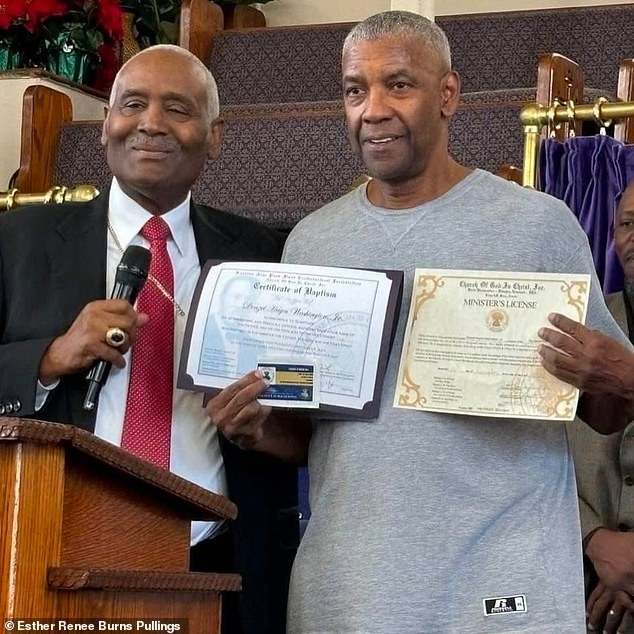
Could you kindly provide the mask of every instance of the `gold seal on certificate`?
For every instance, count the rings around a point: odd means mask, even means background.
[[[551,326],[546,318],[551,311],[561,313],[581,323],[585,322],[590,282],[590,275],[417,269],[405,335],[394,402],[394,407],[494,417],[569,420],[574,418],[579,393],[577,389],[555,378],[542,367],[537,350],[542,341],[536,335],[541,326]]]

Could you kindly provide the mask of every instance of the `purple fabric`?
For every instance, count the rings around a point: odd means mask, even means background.
[[[577,217],[588,237],[598,275],[605,293],[615,292],[623,288],[623,272],[614,250],[613,229],[614,214],[621,196],[628,183],[634,179],[634,145],[626,145],[607,136],[598,135],[587,137],[573,137],[561,143],[550,138],[541,144],[539,172],[542,190],[564,201]]]

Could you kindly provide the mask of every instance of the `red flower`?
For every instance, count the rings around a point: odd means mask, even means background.
[[[27,12],[29,17],[24,26],[32,33],[36,31],[42,21],[52,16],[61,16],[67,11],[68,7],[66,3],[61,0],[28,0]]]
[[[122,23],[122,11],[117,0],[101,0],[98,4],[98,22],[100,26],[105,32],[109,36],[113,39],[121,39],[123,34]]]
[[[24,19],[26,15],[26,10],[27,4],[26,0],[2,0],[0,3],[0,29],[5,30],[9,28],[16,20]]]
[[[80,51],[99,54],[100,62],[93,70],[93,79],[90,83],[104,90],[109,89],[120,64],[120,53],[123,34],[122,18],[123,14],[118,0],[0,0],[0,38],[9,36],[17,39],[27,52],[27,65],[47,66],[50,56],[55,54],[64,38],[70,38]],[[90,67],[94,66],[93,61],[89,61]]]

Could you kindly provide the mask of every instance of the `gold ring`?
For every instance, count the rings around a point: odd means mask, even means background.
[[[117,327],[112,327],[114,328],[109,328],[106,332],[105,340],[108,345],[115,348],[119,347],[123,345],[127,342],[128,338],[127,334],[121,329]]]

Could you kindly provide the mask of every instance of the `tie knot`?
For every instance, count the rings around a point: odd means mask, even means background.
[[[168,224],[159,216],[154,216],[141,228],[141,235],[151,243],[161,242],[165,243],[171,234]]]

